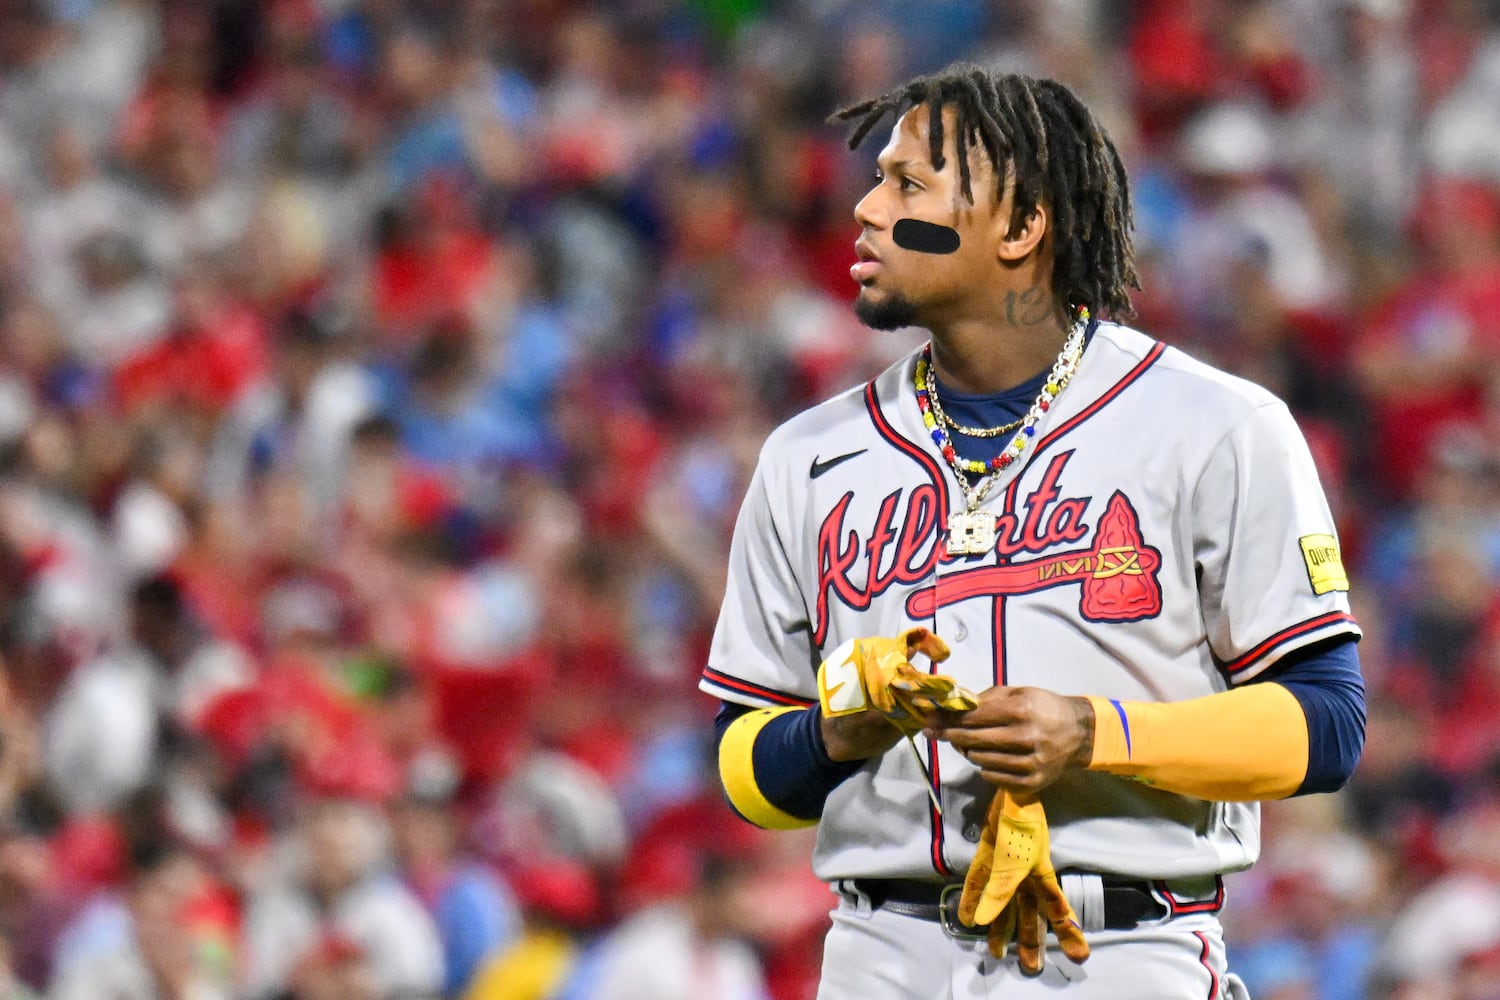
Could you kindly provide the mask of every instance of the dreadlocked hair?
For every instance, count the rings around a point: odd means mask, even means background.
[[[1009,178],[1014,178],[1014,200],[1010,225],[1012,232],[1044,202],[1050,210],[1054,241],[1053,290],[1065,307],[1087,306],[1093,313],[1125,318],[1133,316],[1127,289],[1140,289],[1131,237],[1133,221],[1127,176],[1116,148],[1090,111],[1065,86],[1052,80],[988,72],[972,64],[958,63],[937,74],[919,77],[890,92],[836,112],[829,121],[855,121],[848,148],[855,149],[887,114],[898,120],[908,109],[925,105],[929,111],[930,159],[936,171],[945,166],[943,108],[954,108],[958,169],[962,193],[972,204],[969,149],[980,144],[995,167],[998,201]]]

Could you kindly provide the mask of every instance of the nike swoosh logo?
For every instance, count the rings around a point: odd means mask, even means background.
[[[831,701],[834,696],[846,685],[847,681],[842,681],[832,687],[826,689],[827,698]]]
[[[825,461],[820,461],[815,457],[811,465],[809,475],[811,479],[816,479],[838,465],[853,458],[865,453],[869,449],[865,448],[829,459]]]

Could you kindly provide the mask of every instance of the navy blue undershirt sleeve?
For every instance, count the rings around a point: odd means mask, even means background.
[[[1365,734],[1366,713],[1363,682],[1354,636],[1344,636],[1290,656],[1272,671],[1254,681],[1273,680],[1285,687],[1296,697],[1306,716],[1309,739],[1309,758],[1306,776],[1295,795],[1337,791],[1350,779],[1361,755]]]
[[[821,735],[819,711],[815,706],[804,710],[785,713],[771,720],[758,734],[753,751],[752,761],[756,782],[767,801],[788,814],[803,819],[815,819],[821,816],[829,792],[862,767],[861,761],[836,762],[829,759]],[[716,746],[734,720],[755,709],[749,706],[730,702],[723,702],[715,720]]]

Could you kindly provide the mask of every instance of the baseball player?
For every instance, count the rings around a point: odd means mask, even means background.
[[[1244,998],[1229,969],[1219,923],[1224,873],[1247,869],[1259,853],[1258,800],[1337,789],[1349,778],[1363,745],[1363,692],[1338,542],[1309,452],[1287,408],[1264,389],[1216,370],[1107,317],[1128,318],[1133,271],[1128,182],[1115,148],[1090,111],[1059,83],[956,66],[839,113],[855,123],[851,148],[884,119],[893,122],[871,189],[856,207],[855,312],[872,328],[925,327],[931,343],[877,377],[788,421],[767,439],[733,536],[727,591],[700,688],[719,698],[719,770],[729,803],[750,822],[777,829],[818,824],[813,870],[839,894],[825,946],[820,998]]]

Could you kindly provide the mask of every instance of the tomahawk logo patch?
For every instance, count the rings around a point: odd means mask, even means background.
[[[907,615],[916,621],[930,617],[936,609],[974,597],[1014,596],[1076,582],[1079,588],[1081,617],[1093,622],[1129,622],[1153,618],[1162,611],[1162,596],[1158,575],[1161,565],[1160,551],[1145,544],[1141,535],[1138,515],[1123,492],[1115,491],[1097,525],[1093,546],[1048,553],[1036,559],[977,567],[946,575],[941,589],[929,586],[914,591],[907,601]]]

